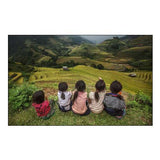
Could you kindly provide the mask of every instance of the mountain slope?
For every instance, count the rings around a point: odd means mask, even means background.
[[[93,43],[79,36],[71,36],[53,35],[9,35],[8,38],[8,48],[9,60],[14,62],[15,61],[20,62],[24,64],[38,65],[39,66],[44,65],[42,66],[49,65],[54,65],[56,61],[58,56],[67,56],[70,51],[71,51],[70,47],[73,46],[79,45],[83,43]]]

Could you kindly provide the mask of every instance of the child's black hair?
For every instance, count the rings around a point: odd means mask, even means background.
[[[110,89],[112,93],[117,94],[118,94],[118,98],[123,100],[123,96],[119,95],[118,92],[120,92],[122,89],[122,84],[118,81],[116,80],[112,82],[110,86]]]
[[[97,102],[99,101],[99,96],[98,92],[100,92],[104,90],[106,86],[104,81],[102,80],[98,80],[100,81],[97,81],[95,85],[96,91],[94,95]]]
[[[116,94],[122,90],[122,84],[118,81],[116,80],[112,82],[110,86],[110,89],[112,93]]]
[[[42,90],[38,90],[40,91],[37,91],[33,94],[32,99],[33,104],[34,103],[41,104],[43,101],[44,103],[44,92]]]
[[[61,90],[62,93],[61,96],[62,99],[65,99],[65,94],[63,92],[64,92],[68,89],[68,84],[65,82],[61,82],[60,84],[59,82],[58,88],[60,92]]]
[[[78,96],[78,91],[82,92],[86,89],[86,85],[84,81],[82,80],[80,80],[76,82],[75,87],[77,90],[74,94],[73,99],[73,104],[74,102]]]

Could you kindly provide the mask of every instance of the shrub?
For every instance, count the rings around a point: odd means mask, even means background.
[[[134,101],[129,101],[127,104],[127,108],[129,108],[140,107],[141,106],[137,101],[133,100]]]
[[[150,97],[146,95],[141,91],[138,91],[135,97],[135,99],[139,104],[152,106],[152,101]]]
[[[127,108],[133,107],[131,108],[136,107],[137,107],[147,112],[153,113],[152,112],[152,101],[150,97],[146,95],[141,91],[138,91],[135,96],[134,99],[135,100],[129,100],[131,101],[127,102]]]
[[[34,85],[24,84],[20,86],[14,86],[10,89],[9,90],[9,109],[12,111],[19,111],[23,109],[28,108],[31,104],[32,94],[37,90],[39,89]]]
[[[98,64],[97,67],[99,69],[104,69],[104,66],[102,64]]]
[[[97,67],[96,64],[91,64],[91,67],[96,68]]]

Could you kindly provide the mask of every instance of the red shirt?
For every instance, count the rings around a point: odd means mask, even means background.
[[[49,113],[50,109],[51,109],[49,105],[49,101],[45,100],[47,101],[45,101],[40,104],[32,103],[32,106],[35,107],[37,114],[39,117],[45,116]]]

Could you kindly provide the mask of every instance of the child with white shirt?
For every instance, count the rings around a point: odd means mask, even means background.
[[[68,84],[65,82],[61,82],[60,84],[59,82],[58,88],[59,92],[58,90],[58,105],[60,110],[64,112],[70,111],[71,109],[71,104],[72,106],[71,102],[72,94],[70,91],[67,91],[68,87]]]
[[[106,86],[104,81],[100,78],[99,81],[96,82],[95,87],[96,91],[94,92],[90,92],[89,95],[89,107],[92,112],[98,114],[102,112],[104,108],[103,102],[106,91]]]

